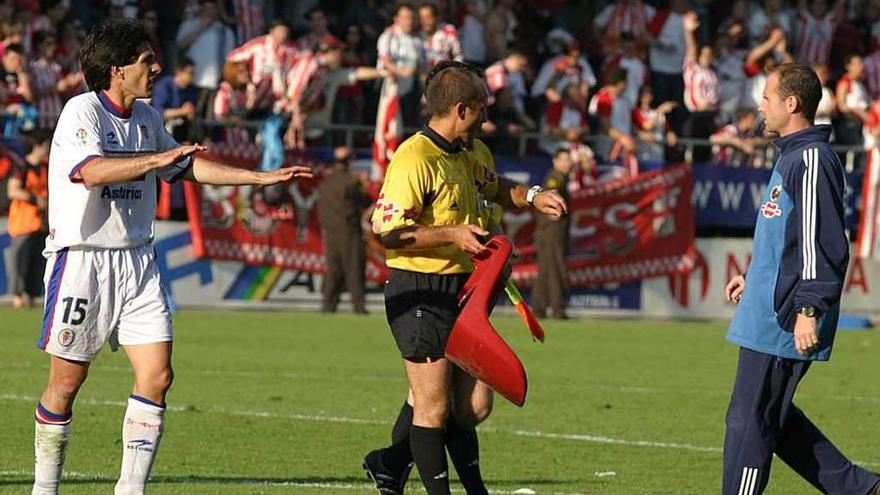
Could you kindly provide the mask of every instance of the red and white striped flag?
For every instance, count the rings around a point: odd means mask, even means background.
[[[856,255],[860,258],[871,258],[880,261],[880,211],[880,163],[880,149],[876,146],[869,149],[862,186],[862,201],[860,215],[860,222],[856,244]]]
[[[400,144],[403,131],[403,121],[400,109],[400,100],[397,82],[391,78],[386,78],[382,86],[378,107],[373,149],[374,170],[372,175],[379,180],[383,179],[388,165],[394,152]]]

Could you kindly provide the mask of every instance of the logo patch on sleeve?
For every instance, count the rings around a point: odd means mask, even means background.
[[[764,217],[770,219],[782,215],[782,210],[777,203],[770,201],[763,203],[761,208],[761,212]]]
[[[81,145],[85,145],[88,143],[89,135],[88,131],[83,128],[79,128],[75,134],[76,141]]]
[[[386,223],[391,221],[395,215],[400,211],[394,203],[383,203],[382,207],[383,211],[382,221]]]

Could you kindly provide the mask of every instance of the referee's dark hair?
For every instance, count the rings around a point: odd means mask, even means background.
[[[798,101],[798,111],[811,123],[814,119],[817,108],[822,96],[822,86],[816,73],[807,65],[796,63],[786,63],[775,68],[773,72],[778,75],[777,91],[781,100],[793,95]]]
[[[484,80],[484,73],[478,68],[468,63],[453,61],[442,61],[437,64],[426,77],[425,88],[425,97],[428,111],[431,116],[441,117],[447,115],[458,102],[464,103],[467,107],[475,109],[487,99],[487,90]]]
[[[141,23],[134,19],[127,18],[123,19],[108,19],[95,26],[86,38],[82,47],[80,57],[81,68],[88,86],[92,91],[110,89],[110,72],[112,67],[120,67],[134,63],[140,54],[150,46],[148,37]]]

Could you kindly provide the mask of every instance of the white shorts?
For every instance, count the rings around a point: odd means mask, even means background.
[[[67,359],[91,362],[107,341],[115,352],[119,346],[164,342],[173,340],[171,316],[161,283],[154,250],[151,244],[129,249],[65,249],[49,254],[44,278],[46,289],[44,316],[38,347],[53,355]]]

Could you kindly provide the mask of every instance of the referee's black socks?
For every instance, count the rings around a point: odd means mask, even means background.
[[[410,441],[412,454],[428,495],[450,495],[448,467],[444,443],[445,435],[444,428],[429,428],[412,425],[410,429]]]
[[[463,428],[450,416],[446,425],[445,444],[460,480],[466,491],[467,495],[489,495],[483,482],[479,462],[479,443],[475,428]]]
[[[404,402],[392,431],[392,445],[382,450],[382,462],[390,471],[400,476],[409,464],[413,462],[413,457],[410,445],[410,429],[412,425],[413,413],[413,409],[411,405],[406,402]]]

